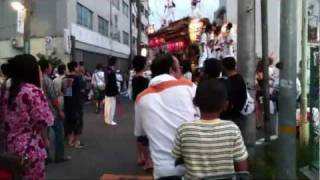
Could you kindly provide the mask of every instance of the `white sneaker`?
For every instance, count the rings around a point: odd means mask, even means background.
[[[116,122],[112,122],[111,121],[110,125],[114,126],[118,124]]]

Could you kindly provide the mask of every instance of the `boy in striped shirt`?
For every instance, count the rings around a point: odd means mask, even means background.
[[[201,119],[188,123],[183,124],[178,128],[176,136],[175,145],[173,149],[173,156],[178,160],[182,160],[187,170],[185,177],[187,179],[199,179],[212,176],[217,176],[231,174],[237,171],[247,171],[247,158],[248,154],[239,129],[232,121],[227,121],[219,119],[221,113],[227,106],[227,90],[224,85],[218,79],[212,79],[210,80],[204,81],[198,86],[194,100],[194,104],[199,107],[201,114]]]

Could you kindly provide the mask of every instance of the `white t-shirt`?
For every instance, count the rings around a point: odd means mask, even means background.
[[[105,83],[104,72],[102,71],[98,71],[94,73],[92,79],[92,84],[95,86],[93,87],[98,87],[103,89],[105,87]]]
[[[135,136],[140,136],[145,135],[148,137],[151,154],[152,159],[154,163],[154,177],[155,179],[166,176],[183,175],[184,173],[184,168],[180,166],[175,167],[175,160],[172,156],[171,152],[174,144],[174,139],[176,134],[176,130],[182,123],[189,122],[195,119],[196,111],[193,104],[193,98],[195,94],[195,86],[191,81],[185,80],[177,80],[173,77],[169,75],[161,75],[154,78],[150,81],[150,87],[137,97],[135,108],[135,131],[134,129]]]

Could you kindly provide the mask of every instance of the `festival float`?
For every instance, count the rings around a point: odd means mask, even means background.
[[[168,52],[177,56],[179,60],[191,60],[194,67],[197,68],[201,68],[205,59],[214,58],[219,60],[227,56],[236,56],[236,26],[225,21],[218,24],[214,22],[211,24],[208,18],[201,17],[200,12],[200,0],[191,0],[191,14],[187,17],[174,21],[176,4],[173,0],[166,0],[164,4],[164,15],[162,21],[161,19],[162,24],[160,29],[156,30],[154,25],[152,25],[147,28],[147,32],[149,41],[148,46],[151,58],[156,54]],[[205,30],[209,28],[209,32]]]

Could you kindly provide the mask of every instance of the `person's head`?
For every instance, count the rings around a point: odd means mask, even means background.
[[[275,65],[277,69],[282,70],[283,68],[283,63],[281,62],[279,62]]]
[[[233,26],[233,25],[230,21],[226,26],[226,31],[229,32],[230,32]]]
[[[38,87],[40,87],[40,73],[38,64],[36,58],[33,56],[28,54],[24,54],[22,55],[18,55],[14,57],[8,61],[9,73],[10,71],[9,75],[11,79],[11,83],[9,97],[9,105],[11,109],[15,108],[13,103],[17,95],[20,91],[21,90],[21,86],[23,83],[27,83],[32,84]]]
[[[139,56],[135,56],[133,59],[132,64],[135,71],[136,72],[140,72],[144,71],[146,64],[147,60],[146,57],[138,55]]]
[[[66,65],[62,64],[58,66],[58,74],[60,75],[64,75],[66,71]]]
[[[208,77],[209,78],[217,78],[221,75],[222,71],[222,69],[221,62],[218,60],[214,58],[209,58],[211,59],[207,59],[204,63],[204,75]]]
[[[221,26],[217,26],[215,29],[214,33],[217,37],[221,32],[222,27]]]
[[[153,60],[151,66],[152,76],[155,77],[164,74],[171,74],[174,64],[174,60],[172,55],[168,54],[160,54]]]
[[[260,73],[263,72],[263,62],[261,58],[258,58],[257,61],[256,73]]]
[[[173,67],[171,68],[170,75],[174,76],[175,78],[180,79],[183,75],[181,71],[181,68],[179,59],[174,56],[173,57]]]
[[[77,73],[79,70],[79,66],[78,62],[74,61],[72,61],[68,63],[67,66],[70,73],[74,73],[73,72]]]
[[[2,76],[4,76],[6,78],[10,77],[9,76],[9,64],[7,63],[5,63],[1,65],[1,72]]]
[[[103,70],[103,68],[102,64],[98,63],[96,66],[96,70],[99,70],[97,71]]]
[[[207,33],[211,33],[212,31],[212,25],[210,24],[208,24],[205,29],[206,34]]]
[[[268,57],[269,65],[270,66],[272,66],[274,62],[274,58],[270,56]]]
[[[213,21],[212,24],[212,28],[218,27],[217,26],[217,22]]]
[[[84,75],[86,71],[84,62],[82,61],[79,62],[79,66],[78,73],[81,73],[79,74]]]
[[[222,62],[223,69],[225,73],[232,72],[236,71],[236,62],[235,58],[231,57],[227,57],[223,59]]]
[[[194,100],[194,105],[198,107],[199,107],[200,110],[202,115],[207,113],[215,113],[219,114],[224,110],[227,105],[227,98],[228,100],[227,94],[227,90],[225,86],[220,80],[216,79],[210,79],[208,80],[202,81],[198,86],[196,92],[196,94]]]
[[[39,64],[41,70],[43,74],[50,75],[52,72],[52,67],[49,61],[45,59],[40,59],[38,63],[38,66]]]
[[[181,63],[182,67],[182,73],[184,74],[188,72],[192,72],[191,61],[187,60],[182,61],[182,65]]]
[[[109,66],[115,66],[116,64],[117,58],[113,56],[109,59]]]

